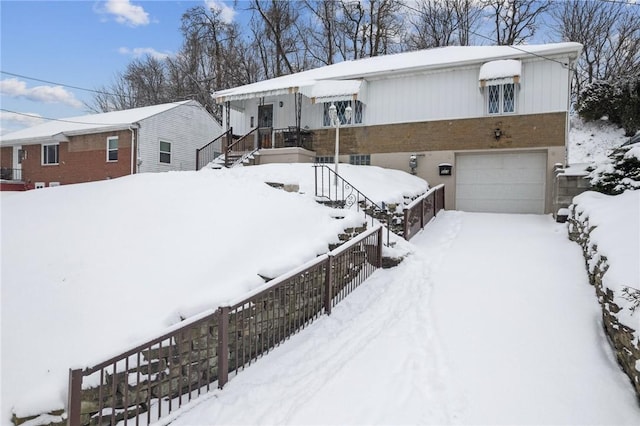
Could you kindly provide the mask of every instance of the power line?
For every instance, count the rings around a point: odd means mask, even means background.
[[[105,94],[113,96],[117,96],[115,94],[81,87],[51,81],[27,76],[6,71],[0,69],[0,73],[11,76],[26,79],[40,82],[54,85],[66,87],[89,92],[101,94]]]
[[[0,111],[11,113],[37,119],[53,121],[69,123],[77,124],[100,125],[111,126],[128,125],[132,123],[95,123],[89,122],[68,120],[66,119],[53,118],[36,115],[9,110],[4,108],[0,108]]]
[[[508,47],[526,54],[557,63],[571,70],[570,64],[560,61],[556,59],[523,49],[513,45],[503,45],[504,47]],[[487,40],[497,44],[497,40],[476,32],[469,29],[468,28],[468,32],[476,36]],[[405,7],[418,13],[423,13],[423,12],[405,3],[404,5]],[[601,0],[604,1],[616,1],[614,0]]]
[[[2,70],[0,70],[0,73],[8,75],[15,77],[54,85],[59,86],[85,91],[98,94],[102,94],[110,96],[119,97],[125,97],[132,100],[136,99],[136,97],[132,95],[122,94],[116,94],[104,91],[85,88],[81,87],[53,81],[38,78],[10,72]],[[178,103],[182,101],[177,100],[171,100],[173,101],[163,102],[161,103]],[[190,98],[188,98],[181,100],[186,100]],[[190,96],[194,96],[191,93]]]

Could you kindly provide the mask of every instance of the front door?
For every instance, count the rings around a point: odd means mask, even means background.
[[[13,146],[13,158],[12,165],[13,169],[12,176],[12,180],[17,180],[22,181],[22,162],[24,155],[24,151],[22,150],[22,146]]]
[[[259,145],[259,148],[271,148],[272,146],[271,136],[273,124],[273,104],[266,105],[260,105],[258,108]]]

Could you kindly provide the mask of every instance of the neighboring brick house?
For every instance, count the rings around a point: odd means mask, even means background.
[[[579,43],[557,43],[548,45],[446,47],[344,62],[214,93],[217,102],[226,106],[224,127],[231,126],[235,134],[243,134],[256,127],[262,128],[256,143],[261,147],[278,147],[278,132],[298,129],[312,142],[282,149],[283,156],[275,155],[276,149],[262,150],[257,158],[259,162],[296,158],[300,161],[311,159],[330,163],[334,161],[335,129],[330,126],[329,107],[334,103],[342,124],[340,131],[340,161],[401,169],[425,178],[432,185],[446,183],[446,208],[473,211],[548,213],[552,211],[553,168],[556,163],[565,163],[566,153],[571,66],[583,49]],[[349,124],[344,118],[347,105],[354,111]]]
[[[219,136],[222,132],[220,124],[196,101],[178,102],[106,113],[74,117],[52,121],[8,134],[0,136],[2,176],[3,189],[28,189],[109,179],[137,173],[177,170],[195,170],[196,149]]]

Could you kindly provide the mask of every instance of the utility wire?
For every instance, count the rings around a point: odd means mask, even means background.
[[[45,120],[62,122],[69,123],[77,124],[100,125],[109,126],[128,125],[132,123],[96,123],[80,121],[76,121],[64,119],[53,118],[36,115],[9,110],[4,108],[0,108],[0,111],[24,116],[36,119],[40,119]]]
[[[573,69],[569,64],[550,57],[526,50],[517,46],[511,45],[503,45],[504,47],[508,47],[526,54],[557,63],[571,70]],[[497,43],[497,41],[492,38],[476,32],[469,29],[468,32],[476,36],[487,40],[493,43]],[[403,5],[409,9],[421,14],[425,11],[421,11],[407,4]],[[603,1],[610,1],[614,2],[614,0],[600,0]]]

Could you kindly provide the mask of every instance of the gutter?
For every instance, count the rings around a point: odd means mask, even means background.
[[[131,132],[131,147],[130,151],[131,165],[131,170],[130,175],[137,173],[137,162],[134,161],[134,159],[137,155],[137,149],[138,147],[136,143],[136,130],[140,128],[139,123],[133,123],[128,127]]]

